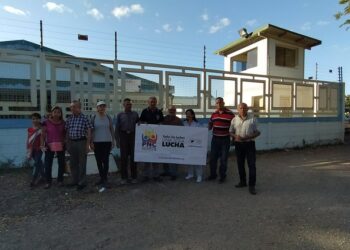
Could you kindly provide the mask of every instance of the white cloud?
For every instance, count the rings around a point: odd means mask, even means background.
[[[160,33],[162,32],[158,29],[153,30],[156,32],[154,33]]]
[[[140,14],[144,13],[144,11],[143,7],[139,4],[132,4],[130,8],[131,13]]]
[[[223,18],[219,20],[219,22],[215,23],[217,24],[211,26],[208,33],[213,34],[217,32],[230,24],[230,20],[227,18]]]
[[[54,11],[59,13],[70,12],[74,12],[69,8],[64,5],[65,4],[60,4],[53,2],[46,2],[43,6],[43,8],[46,8],[49,12]]]
[[[202,20],[204,21],[208,21],[209,19],[209,17],[207,13],[205,13],[201,15]]]
[[[184,30],[182,26],[178,25],[177,24],[176,31],[178,32],[182,32]]]
[[[172,30],[171,26],[169,25],[171,24],[164,24],[163,26],[162,24],[162,29],[167,32],[171,32]]]
[[[144,11],[143,7],[139,4],[133,4],[129,6],[123,6],[115,7],[112,11],[112,13],[116,18],[121,19],[121,18],[130,16],[132,14],[140,14],[144,13]]]
[[[330,22],[329,21],[325,21],[321,20],[317,22],[317,25],[322,26],[328,25]]]
[[[100,20],[104,18],[104,16],[98,9],[94,8],[93,8],[89,10],[88,9],[87,14],[91,16],[97,20]]]
[[[246,25],[251,27],[256,25],[257,24],[257,20],[256,19],[253,19],[246,21]]]
[[[25,16],[30,13],[28,11],[24,11],[11,6],[10,6],[7,5],[3,7],[3,10],[11,14],[22,16]]]
[[[306,31],[306,30],[310,30],[311,28],[311,22],[306,22],[301,26],[301,30]]]

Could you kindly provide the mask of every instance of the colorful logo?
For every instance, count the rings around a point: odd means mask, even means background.
[[[146,129],[148,130],[144,130],[142,136],[142,147],[143,149],[152,150],[156,150],[157,135],[154,130],[152,130]]]

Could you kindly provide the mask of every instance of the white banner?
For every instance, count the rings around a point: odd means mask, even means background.
[[[173,163],[177,164],[198,165],[206,165],[208,137],[208,128],[192,127],[176,126],[160,125],[143,124],[136,126],[135,145],[135,153],[134,160],[137,162]]]

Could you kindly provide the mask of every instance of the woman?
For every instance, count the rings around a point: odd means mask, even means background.
[[[197,178],[196,182],[199,183],[202,181],[202,177],[203,167],[202,165],[191,165],[189,166],[188,167],[188,175],[184,178],[187,180],[192,179],[194,176],[194,171]],[[185,113],[186,114],[186,118],[183,124],[185,125],[183,126],[194,127],[200,127],[200,126],[195,116],[195,112],[191,109],[187,109]]]
[[[109,168],[109,156],[111,149],[115,146],[114,139],[114,133],[113,128],[112,121],[111,117],[106,114],[106,103],[103,101],[99,101],[97,104],[97,113],[92,119],[92,124],[93,128],[92,133],[92,138],[90,147],[94,151],[100,177],[100,181],[95,184],[104,186],[102,187],[107,187],[107,179]]]
[[[41,147],[44,152],[45,150],[45,170],[46,182],[45,189],[50,188],[52,183],[52,169],[53,159],[56,153],[58,161],[58,169],[57,182],[58,186],[63,186],[63,177],[65,165],[65,149],[64,145],[65,139],[65,123],[63,117],[62,109],[58,106],[54,106],[51,111],[51,114],[48,119],[43,122],[43,127],[41,141]]]

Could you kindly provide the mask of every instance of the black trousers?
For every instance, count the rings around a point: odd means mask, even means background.
[[[247,160],[249,171],[249,186],[255,186],[256,182],[256,154],[255,141],[250,141],[248,142],[235,142],[235,149],[237,161],[238,170],[240,178],[240,182],[244,184],[246,184],[245,160],[246,158]]]
[[[52,181],[52,169],[53,161],[55,153],[48,148],[46,152],[45,153],[45,174],[47,183],[51,183]],[[59,151],[57,152],[56,152],[58,163],[58,171],[57,182],[63,182],[63,178],[65,165],[65,151]]]
[[[134,161],[134,155],[135,137],[135,133],[132,132],[130,133],[125,132],[121,131],[119,135],[120,137],[120,143],[121,163],[121,176],[123,180],[128,179],[128,170],[129,156],[130,158],[130,170],[132,179],[136,179],[137,177],[137,170],[136,165]]]
[[[94,142],[94,149],[95,157],[97,164],[99,172],[100,177],[103,182],[106,182],[109,170],[109,155],[111,150],[111,146],[112,146],[111,142]]]

